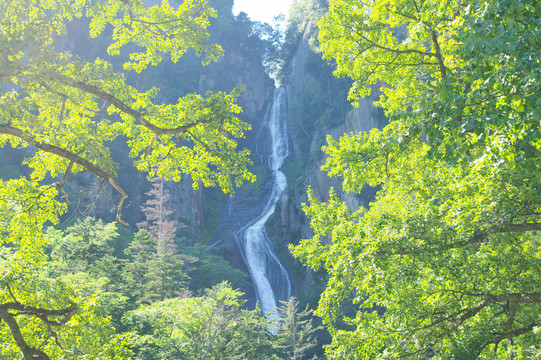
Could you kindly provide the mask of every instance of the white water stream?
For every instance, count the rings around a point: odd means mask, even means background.
[[[277,88],[274,93],[273,102],[266,113],[263,126],[268,126],[272,152],[268,155],[268,165],[272,173],[272,190],[269,198],[262,212],[237,232],[236,239],[243,254],[255,287],[257,297],[263,313],[267,314],[276,310],[279,300],[288,300],[291,295],[291,281],[288,273],[274,252],[272,243],[265,230],[265,223],[274,212],[278,200],[287,186],[287,182],[285,174],[279,170],[289,154],[287,131],[284,119],[286,98],[284,88]]]

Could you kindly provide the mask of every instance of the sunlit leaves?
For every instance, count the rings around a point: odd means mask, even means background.
[[[29,249],[43,245],[43,240],[41,232],[42,225],[48,222],[56,223],[59,216],[65,208],[63,205],[58,203],[56,199],[57,191],[56,187],[46,186],[40,186],[34,182],[23,178],[23,179],[4,181],[0,179],[0,185],[2,192],[0,195],[0,244],[12,243]]]
[[[464,63],[453,54],[461,46],[454,35],[461,24],[459,20],[452,22],[447,21],[449,15],[454,13],[460,5],[449,2],[435,4],[431,2],[417,3],[413,1],[387,1],[365,2],[344,0],[331,2],[329,12],[319,22],[321,47],[325,58],[334,59],[337,65],[335,74],[340,77],[347,76],[355,80],[349,92],[349,99],[355,103],[359,97],[364,97],[370,94],[372,85],[382,82],[391,86],[381,89],[385,95],[379,102],[387,111],[401,109],[412,104],[411,94],[421,90],[431,89],[447,71],[452,71]],[[441,62],[443,56],[445,63]]]
[[[113,26],[112,42],[108,49],[110,55],[119,55],[122,48],[134,42],[145,51],[130,52],[130,61],[124,64],[125,69],[140,72],[150,65],[155,65],[161,61],[164,54],[170,54],[171,59],[175,62],[189,49],[193,48],[199,56],[206,54],[205,62],[215,61],[223,52],[218,45],[204,45],[210,35],[205,31],[209,25],[209,17],[216,17],[216,11],[208,7],[206,0],[191,0],[182,2],[178,9],[174,9],[167,1],[149,8],[140,1],[124,2],[113,0],[105,2],[97,2],[87,10],[87,14],[92,20],[90,26],[90,34],[94,37],[100,35],[108,23]]]
[[[131,3],[114,1],[86,4],[83,0],[67,10],[64,3],[51,2],[44,5],[46,9],[55,10],[51,26],[46,30],[35,30],[48,40],[29,37],[25,31],[20,40],[24,44],[36,42],[24,62],[9,61],[8,65],[15,67],[14,73],[0,74],[21,86],[20,90],[4,97],[3,108],[6,123],[28,134],[26,141],[49,144],[69,152],[69,161],[58,152],[42,151],[26,161],[34,171],[32,175],[37,182],[50,174],[53,178],[65,174],[71,161],[75,163],[68,170],[74,173],[87,167],[75,157],[88,161],[107,174],[115,176],[116,166],[111,157],[108,143],[123,134],[131,138],[132,155],[137,158],[137,167],[148,172],[156,171],[159,175],[169,179],[180,180],[182,173],[192,175],[195,185],[220,186],[226,192],[231,192],[245,181],[254,181],[253,175],[246,170],[250,163],[247,150],[238,150],[235,138],[243,137],[249,126],[235,117],[241,110],[235,102],[238,90],[231,95],[223,93],[185,96],[176,104],[157,105],[153,102],[158,89],[141,92],[126,84],[123,75],[115,72],[108,62],[98,58],[93,62],[86,63],[74,58],[68,53],[57,53],[49,44],[62,21],[85,15],[91,17],[91,36],[100,36],[108,24],[113,24],[114,31],[112,47],[118,50],[125,47],[127,52],[143,48],[146,52],[131,53],[138,60],[127,65],[141,70],[150,64],[156,65],[167,52],[175,60],[189,48],[194,48],[199,55],[206,53],[207,62],[220,54],[219,47],[207,44],[208,17],[217,15],[204,1],[185,1],[176,10],[166,3],[148,9],[141,1]],[[22,10],[11,4],[6,8],[16,10],[14,21],[19,21]],[[20,138],[9,137],[14,147],[20,143]],[[41,11],[39,23],[47,23]],[[139,47],[126,46],[134,41]]]
[[[311,195],[305,208],[315,235],[293,248],[294,255],[313,268],[328,270],[329,280],[316,311],[330,327],[333,340],[327,351],[329,358],[472,358],[534,357],[539,350],[538,336],[541,281],[538,232],[541,228],[540,138],[539,125],[541,103],[539,99],[539,9],[532,1],[509,1],[460,3],[451,2],[378,1],[365,4],[344,0],[335,0],[321,23],[320,39],[325,56],[337,60],[337,75],[348,75],[355,81],[350,93],[352,100],[368,94],[365,86],[382,82],[388,85],[380,102],[392,122],[382,130],[373,130],[367,134],[348,134],[337,140],[330,138],[324,150],[329,156],[322,168],[341,180],[345,191],[359,194],[366,184],[378,187],[379,191],[366,211],[350,211],[332,191],[327,202],[320,202]]]
[[[0,246],[9,246],[10,251],[2,264],[1,305],[12,300],[23,305],[57,309],[77,304],[79,312],[56,332],[66,342],[65,350],[41,318],[26,313],[20,327],[31,347],[40,348],[52,358],[129,358],[120,340],[115,340],[102,302],[101,282],[87,279],[81,274],[65,275],[49,274],[47,269],[37,270],[49,238],[42,235],[45,224],[55,224],[66,206],[59,194],[66,196],[63,187],[70,174],[86,170],[106,181],[118,191],[112,197],[120,206],[127,195],[115,181],[118,164],[113,160],[111,144],[127,138],[136,167],[147,173],[178,181],[185,175],[191,175],[194,186],[218,186],[229,193],[246,181],[254,181],[255,177],[246,169],[251,163],[248,150],[238,148],[237,140],[251,127],[237,118],[241,110],[236,103],[238,89],[230,94],[187,95],[174,104],[159,104],[156,100],[158,89],[139,90],[128,84],[122,70],[142,71],[164,59],[176,61],[191,48],[204,62],[216,61],[223,52],[220,46],[209,43],[208,25],[217,12],[209,7],[206,0],[186,0],[174,6],[166,1],[154,6],[146,6],[142,1],[30,0],[0,1],[0,79],[3,89],[0,99],[0,146],[28,147],[26,163],[30,169],[29,177],[0,182]],[[113,64],[92,54],[83,54],[91,60],[83,60],[66,50],[63,41],[70,21],[77,21],[78,26],[85,23],[82,18],[90,20],[89,36],[103,38],[107,43],[109,56],[116,56],[123,69],[113,68]],[[2,324],[2,358],[14,358],[17,348],[7,326]]]
[[[149,176],[158,176],[176,181],[180,180],[181,173],[191,174],[195,188],[201,183],[205,186],[219,186],[226,192],[234,192],[233,185],[239,186],[244,181],[255,181],[254,176],[245,170],[250,163],[248,150],[237,150],[238,142],[234,139],[244,137],[244,131],[251,129],[250,125],[239,120],[235,115],[241,111],[234,101],[236,96],[219,93],[214,94],[208,93],[206,97],[193,94],[180,99],[177,103],[161,107],[148,105],[149,119],[152,123],[165,129],[186,127],[187,131],[179,135],[171,134],[157,135],[142,126],[137,126],[127,129],[126,135],[132,138],[129,142],[132,149],[131,156],[138,158],[136,165],[142,171],[149,172]]]
[[[59,277],[51,275],[51,268],[43,261],[45,257],[41,256],[42,262],[36,262],[40,255],[34,252],[20,251],[3,247],[0,252],[0,270],[3,275],[0,279],[0,300],[2,304],[17,302],[34,308],[50,310],[66,309],[76,305],[76,311],[69,317],[66,326],[49,326],[30,312],[20,311],[16,318],[23,337],[30,347],[43,349],[51,358],[72,357],[75,353],[77,358],[88,359],[102,358],[107,359],[114,359],[118,356],[126,358],[131,355],[122,336],[114,335],[114,330],[106,313],[103,302],[107,294],[102,293],[103,279],[95,279],[86,274],[75,273]],[[3,321],[0,325],[0,338],[2,342],[0,349],[0,356],[4,358],[15,358],[20,351],[13,342],[11,331]],[[62,323],[64,316],[50,316],[48,320]]]
[[[241,309],[245,301],[241,299],[242,293],[233,289],[226,283],[221,283],[206,291],[204,296],[169,299],[146,306],[142,306],[126,315],[126,320],[134,324],[140,329],[151,329],[150,335],[143,334],[133,337],[132,345],[140,350],[139,354],[141,359],[153,352],[155,357],[164,358],[184,358],[195,359],[207,357],[225,359],[263,359],[272,358],[270,354],[271,348],[269,326],[270,324],[260,312],[259,308],[252,310]]]

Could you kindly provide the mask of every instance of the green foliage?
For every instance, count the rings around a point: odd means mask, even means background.
[[[245,301],[241,299],[242,293],[233,289],[226,283],[221,283],[208,290],[204,296],[172,299],[142,307],[128,314],[126,321],[132,323],[139,334],[133,338],[131,344],[137,351],[137,359],[161,358],[166,359],[267,359],[271,357],[272,351],[270,344],[271,335],[268,329],[269,323],[260,313],[260,309],[250,310],[241,309]]]
[[[313,318],[312,311],[308,309],[308,305],[304,310],[299,309],[298,301],[295,297],[291,297],[288,301],[282,301],[277,311],[276,327],[277,335],[273,345],[277,351],[284,359],[295,360],[307,359],[310,352],[317,344],[317,331],[321,330],[321,327],[316,327],[312,325]]]
[[[54,35],[65,33],[65,22],[86,15],[90,17],[90,31],[92,36],[101,35],[107,23],[113,27],[112,43],[109,49],[110,54],[117,54],[120,48],[134,41],[147,52],[131,52],[125,67],[141,70],[160,61],[164,53],[169,53],[174,61],[189,48],[194,48],[198,54],[207,53],[207,60],[214,60],[220,52],[215,45],[203,45],[207,38],[208,16],[215,14],[203,1],[186,1],[175,11],[166,2],[160,7],[146,8],[139,2],[128,5],[119,1],[91,4],[82,1],[74,4],[53,1],[39,7],[31,3],[7,2],[1,5],[5,38],[2,50],[2,79],[8,90],[1,96],[3,121],[0,127],[2,145],[10,142],[13,146],[33,144],[39,151],[26,162],[33,169],[32,178],[38,181],[45,179],[47,174],[54,178],[61,175],[86,169],[110,182],[123,195],[122,191],[114,181],[116,166],[110,155],[109,142],[121,135],[126,136],[138,169],[170,179],[179,180],[182,173],[192,175],[196,187],[200,182],[206,186],[220,185],[225,192],[232,192],[234,186],[254,178],[245,168],[249,163],[247,150],[236,151],[235,137],[242,137],[249,126],[234,116],[242,110],[234,103],[239,91],[228,94],[187,95],[174,104],[158,105],[152,102],[157,93],[157,89],[140,92],[126,84],[123,74],[115,72],[109,63],[100,58],[87,62],[78,59],[67,52],[57,52],[53,46]]]
[[[285,72],[288,68],[284,65],[288,63],[294,55],[303,36],[307,36],[311,44],[313,42],[316,33],[315,25],[320,18],[325,12],[328,6],[326,1],[322,0],[304,0],[293,2],[289,11],[285,32],[281,44],[273,49],[275,59],[274,62],[279,69],[276,76],[281,83],[290,75]]]
[[[134,302],[138,304],[143,303],[150,303],[154,301],[167,299],[180,295],[185,288],[188,278],[185,267],[185,261],[186,257],[174,251],[164,252],[158,250],[158,245],[155,240],[146,230],[142,229],[136,233],[133,240],[124,252],[129,256],[129,260],[122,269],[122,279],[125,289],[125,293]]]
[[[190,265],[190,269],[187,269],[190,277],[190,289],[194,290],[210,288],[222,282],[226,281],[231,284],[234,288],[241,288],[249,285],[249,275],[244,271],[233,267],[229,261],[220,254],[213,254],[210,249],[203,246],[194,246],[192,247],[182,247],[182,252],[194,259]]]
[[[330,11],[320,22],[320,38],[325,56],[337,60],[336,74],[353,77],[350,100],[369,94],[366,85],[383,82],[388,84],[379,103],[393,121],[382,130],[375,129],[366,134],[347,134],[337,141],[329,138],[325,151],[328,157],[323,169],[342,179],[344,191],[358,193],[365,184],[382,188],[368,209],[350,210],[332,191],[327,202],[320,202],[310,192],[309,203],[304,207],[315,235],[292,248],[293,254],[315,270],[323,268],[329,273],[328,283],[316,312],[329,327],[333,341],[326,349],[329,359],[354,358],[432,358],[451,359],[534,358],[538,352],[541,302],[540,242],[541,218],[541,153],[540,48],[539,8],[534,1],[425,2],[385,0],[365,4],[357,1],[337,0],[331,2]]]
[[[335,76],[350,76],[354,81],[348,97],[354,102],[360,97],[368,96],[371,90],[370,86],[382,82],[393,86],[383,88],[384,96],[379,102],[387,111],[394,111],[411,106],[411,94],[433,88],[446,73],[465,65],[466,61],[455,55],[461,48],[460,40],[455,35],[463,26],[463,5],[450,2],[439,4],[428,2],[418,6],[412,1],[405,0],[401,1],[386,0],[371,4],[363,1],[331,1],[329,13],[321,19],[319,37],[325,58],[334,59],[337,65]],[[401,31],[407,34],[405,39],[400,35]]]
[[[73,272],[88,272],[91,267],[99,266],[99,263],[104,261],[106,257],[112,257],[112,240],[118,235],[116,225],[112,223],[104,224],[101,220],[95,221],[92,218],[88,217],[65,229],[67,235],[62,238],[62,232],[50,229],[47,234],[52,241],[51,245],[52,249],[51,253],[51,257],[55,260],[62,263],[65,268]]]
[[[237,140],[251,127],[237,118],[241,110],[236,101],[240,90],[230,93],[189,94],[173,102],[160,105],[155,87],[142,92],[127,84],[124,70],[142,71],[166,58],[175,62],[190,49],[205,62],[215,61],[223,52],[219,46],[209,43],[208,25],[216,13],[204,0],[186,0],[174,8],[166,1],[154,6],[145,6],[142,1],[64,1],[8,1],[0,0],[0,80],[2,87],[0,98],[0,147],[27,148],[25,163],[30,169],[29,176],[12,171],[0,181],[0,249],[2,253],[2,281],[0,289],[0,309],[3,358],[129,358],[121,339],[117,341],[109,317],[113,300],[105,300],[105,283],[118,276],[121,263],[113,254],[118,254],[121,246],[112,251],[111,238],[116,237],[114,226],[83,221],[63,233],[52,231],[44,237],[43,226],[57,223],[66,208],[64,186],[70,174],[87,170],[109,184],[117,207],[117,221],[122,222],[121,213],[124,201],[128,195],[116,181],[118,165],[114,160],[113,141],[126,141],[137,168],[147,173],[178,181],[184,174],[192,177],[195,186],[219,186],[225,193],[232,193],[235,187],[256,178],[246,169],[251,163],[248,150],[238,148]],[[87,17],[90,36],[103,39],[110,56],[119,56],[120,70],[106,60],[89,55],[84,60],[56,46],[58,39],[65,35],[72,22]],[[165,258],[150,266],[163,284],[177,280],[178,260]],[[52,261],[46,263],[44,255],[46,246],[50,246]],[[172,290],[164,285],[159,292],[166,297]]]
[[[86,15],[91,19],[90,28],[91,37],[99,36],[104,30],[107,24],[111,24],[113,28],[112,42],[106,51],[111,55],[118,55],[122,47],[134,43],[146,51],[134,52],[130,54],[130,61],[124,64],[124,69],[140,72],[150,65],[156,65],[162,60],[163,54],[169,54],[174,63],[189,49],[194,49],[198,56],[205,54],[205,62],[215,61],[223,53],[218,45],[203,45],[209,36],[205,29],[209,26],[209,17],[217,17],[214,9],[207,7],[207,0],[190,0],[182,2],[176,10],[168,2],[148,7],[141,1],[134,1],[128,4],[116,1],[101,2],[89,7],[86,11]],[[119,12],[123,12],[123,16],[117,16]]]
[[[35,249],[30,252],[17,248],[8,248],[4,246],[0,248],[0,319],[0,340],[2,344],[0,348],[0,357],[7,359],[21,358],[21,350],[25,350],[25,354],[32,354],[40,359],[72,358],[91,359],[99,358],[108,359],[129,358],[131,353],[126,346],[126,336],[115,334],[115,329],[108,316],[111,311],[110,305],[120,300],[117,295],[104,290],[105,279],[77,271],[67,273],[56,267],[55,263],[47,262],[45,256],[36,256]]]

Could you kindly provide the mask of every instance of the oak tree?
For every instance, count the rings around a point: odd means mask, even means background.
[[[371,1],[335,0],[330,3],[330,10],[320,22],[320,39],[324,57],[336,60],[336,75],[352,77],[354,83],[350,91],[351,101],[368,94],[375,85],[383,90],[378,105],[384,108],[391,122],[382,130],[345,135],[337,141],[329,138],[325,151],[328,157],[323,167],[332,176],[342,178],[343,190],[359,194],[366,184],[380,189],[368,208],[349,209],[332,190],[328,202],[321,202],[309,193],[310,205],[304,205],[315,234],[292,249],[296,256],[313,269],[325,268],[330,276],[316,312],[328,326],[334,341],[326,348],[329,359],[362,358],[534,358],[540,353],[541,267],[540,251],[541,209],[541,87],[541,46],[540,9],[536,1],[476,0],[463,2],[455,1],[381,0]]]
[[[99,1],[77,0],[0,0],[0,147],[28,148],[30,154],[24,162],[31,170],[30,176],[0,181],[0,244],[2,250],[0,288],[0,329],[3,357],[13,358],[18,351],[25,359],[122,357],[120,348],[108,352],[104,344],[111,340],[111,331],[101,331],[109,326],[106,311],[99,306],[100,286],[92,281],[65,276],[54,280],[46,273],[29,269],[41,269],[45,260],[43,250],[48,240],[43,234],[44,223],[57,223],[60,215],[65,212],[69,195],[63,188],[70,174],[85,171],[92,173],[114,189],[118,222],[123,223],[121,213],[127,194],[116,180],[118,166],[113,159],[110,146],[113,141],[126,141],[136,168],[153,176],[178,181],[184,175],[191,176],[194,186],[218,186],[230,194],[245,181],[254,181],[254,176],[247,170],[249,150],[237,148],[237,140],[251,127],[236,117],[241,110],[235,101],[239,93],[189,94],[170,104],[159,104],[153,100],[159,91],[155,87],[142,92],[127,83],[125,71],[141,72],[166,57],[175,62],[191,48],[206,63],[216,60],[223,52],[218,45],[208,43],[209,18],[217,16],[206,0],[186,0],[174,7],[164,0],[161,5],[147,6],[141,0],[113,0]],[[58,46],[58,39],[66,34],[67,24],[82,18],[89,19],[89,37],[99,37],[108,43],[107,51],[110,56],[119,56],[123,69],[114,68],[111,63],[98,57],[86,61]]]

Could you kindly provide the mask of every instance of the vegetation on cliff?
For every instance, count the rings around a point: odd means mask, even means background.
[[[225,49],[264,60],[266,69],[293,91],[287,119],[296,138],[296,157],[285,170],[296,177],[297,190],[305,185],[304,168],[323,156],[317,151],[323,134],[345,122],[348,99],[355,104],[378,88],[381,92],[377,105],[385,111],[390,123],[382,129],[327,138],[324,169],[354,198],[369,186],[375,196],[366,208],[350,208],[332,189],[323,202],[310,190],[305,208],[314,236],[290,247],[295,257],[317,272],[317,281],[325,287],[316,312],[333,339],[324,349],[328,359],[420,358],[456,359],[541,358],[539,331],[541,324],[541,178],[541,46],[540,9],[535,0],[418,1],[414,0],[307,0],[294,3],[285,37],[265,24],[252,23],[246,14],[231,15],[232,0],[185,0],[175,8],[166,3],[148,7],[140,1],[0,0],[0,145],[5,155],[0,161],[0,357],[8,359],[306,359],[320,354],[315,334],[322,334],[310,311],[293,298],[278,309],[275,318],[265,318],[258,309],[248,310],[242,293],[234,288],[247,285],[247,273],[232,266],[226,248],[218,250],[179,235],[185,224],[172,217],[165,179],[176,181],[189,175],[195,186],[216,186],[227,193],[253,178],[248,150],[239,148],[250,125],[239,119],[238,93],[231,85],[236,73],[246,70],[242,61],[216,62],[220,77],[203,73],[201,65],[217,61]],[[118,224],[87,218],[58,223],[73,198],[68,185],[75,173],[86,173],[101,180],[100,189],[113,203]],[[128,148],[135,167],[154,181],[141,206],[139,229],[124,227],[122,213],[135,180],[119,181],[121,169],[117,156],[121,147]],[[93,40],[73,44],[65,32],[81,32],[83,23]],[[206,236],[215,230],[221,212],[216,200],[211,201],[213,209]],[[281,221],[271,233],[299,234],[283,227]],[[207,30],[211,22],[219,29],[211,36]],[[303,71],[301,82],[288,70]],[[229,14],[217,18],[214,8]],[[220,89],[203,96],[203,89]],[[160,78],[160,90],[152,83]]]

